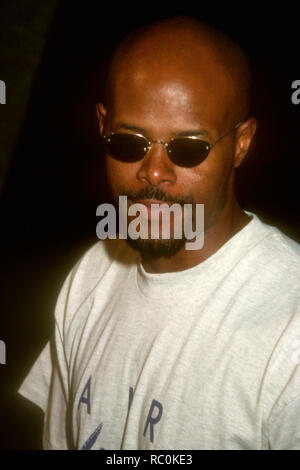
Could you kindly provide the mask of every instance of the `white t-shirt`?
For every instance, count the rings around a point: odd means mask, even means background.
[[[275,228],[264,224],[252,213],[253,219],[213,255],[195,267],[176,273],[151,274],[144,271],[138,253],[130,248],[124,240],[99,241],[83,256],[66,279],[58,300],[55,315],[55,335],[46,346],[18,391],[45,411],[43,443],[45,449],[171,449],[300,449],[300,246]]]

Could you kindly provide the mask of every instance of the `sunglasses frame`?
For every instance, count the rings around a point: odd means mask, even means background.
[[[198,140],[205,144],[205,147],[208,152],[204,159],[200,163],[206,159],[209,153],[214,146],[226,136],[228,135],[236,129],[243,123],[240,121],[232,128],[227,132],[221,136],[212,144],[207,142],[200,137],[196,136],[187,136],[175,137],[171,139],[167,142],[164,142],[159,140],[155,141],[151,141],[143,135],[139,133],[112,132],[108,136],[104,135],[101,137],[109,144],[110,139],[113,135],[122,134],[137,136],[143,138],[147,144],[144,148],[145,154],[135,161],[141,161],[149,151],[151,147],[154,143],[162,144],[165,148],[168,155],[171,155],[171,151],[168,147],[171,142],[178,139],[189,139]],[[184,166],[183,164],[179,166]]]

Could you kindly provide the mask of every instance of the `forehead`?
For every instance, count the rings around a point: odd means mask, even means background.
[[[219,61],[208,49],[202,48],[192,53],[178,54],[155,53],[155,51],[130,55],[120,64],[115,74],[111,89],[111,109],[113,116],[120,115],[129,116],[133,119],[144,119],[152,123],[196,120],[202,122],[214,123],[218,126],[228,113],[233,97],[233,84],[230,76]]]

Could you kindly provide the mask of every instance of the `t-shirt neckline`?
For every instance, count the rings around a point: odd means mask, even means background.
[[[260,239],[264,236],[265,230],[260,230],[267,226],[262,223],[256,215],[248,211],[244,211],[253,218],[238,232],[225,243],[214,253],[202,262],[188,269],[176,272],[156,273],[148,273],[143,267],[140,254],[138,256],[136,276],[136,282],[138,290],[145,296],[153,299],[160,300],[167,299],[172,303],[172,297],[177,298],[179,290],[183,295],[187,295],[195,286],[196,280],[201,282],[201,288],[205,288],[208,282],[215,278],[220,271],[228,269],[228,262],[232,263],[241,256],[248,251],[249,247],[255,242],[260,233]]]

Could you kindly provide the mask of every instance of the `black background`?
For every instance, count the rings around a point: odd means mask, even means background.
[[[255,95],[253,113],[258,120],[258,131],[253,149],[237,176],[237,196],[244,208],[255,212],[266,222],[276,225],[289,236],[300,242],[299,192],[299,129],[300,105],[294,105],[291,100],[293,80],[300,79],[298,34],[300,23],[299,9],[291,5],[263,9],[259,4],[233,4],[205,6],[176,7],[163,2],[114,4],[88,1],[82,2],[61,1],[55,15],[34,83],[24,122],[20,133],[1,197],[1,298],[0,339],[6,342],[8,364],[0,366],[0,449],[37,448],[41,446],[41,434],[42,413],[34,405],[17,396],[16,391],[51,333],[53,325],[53,311],[58,293],[67,274],[77,260],[92,243],[96,242],[96,207],[109,198],[105,180],[103,158],[98,139],[95,104],[102,96],[105,73],[112,50],[126,33],[138,26],[165,17],[179,15],[195,16],[227,33],[240,44],[250,58],[255,74]],[[0,110],[5,115],[5,105]]]

